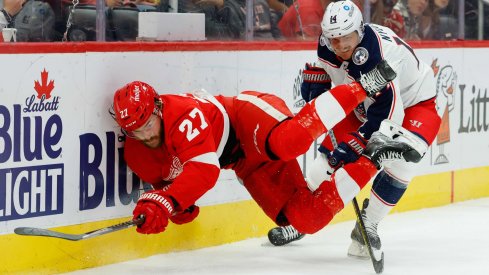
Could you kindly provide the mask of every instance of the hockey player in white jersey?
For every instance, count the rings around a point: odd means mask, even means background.
[[[418,59],[411,47],[388,28],[372,24],[364,24],[361,12],[352,1],[338,1],[327,6],[322,23],[322,34],[319,39],[317,68],[306,63],[301,91],[303,98],[308,101],[323,93],[333,86],[348,83],[360,78],[381,60],[385,59],[398,75],[383,91],[379,96],[368,100],[357,106],[355,112],[334,127],[319,149],[321,153],[308,170],[307,177],[309,187],[313,191],[322,183],[330,179],[335,170],[347,163],[356,161],[363,152],[368,141],[374,139],[372,134],[380,129],[395,129],[399,133],[393,135],[393,139],[383,136],[387,142],[408,142],[424,154],[433,141],[438,131],[441,120],[436,111],[435,104],[436,94],[434,73],[427,64]],[[381,250],[381,243],[377,231],[378,224],[398,202],[404,193],[409,183],[415,175],[415,163],[405,161],[402,155],[385,156],[382,169],[375,177],[369,200],[365,200],[362,215],[373,250]],[[302,238],[302,234],[295,232],[293,228],[274,228],[269,233],[270,242],[280,245]],[[352,242],[347,255],[363,258],[368,257],[357,223],[351,234]],[[330,79],[332,82],[314,81],[317,79]],[[376,137],[384,135],[377,132]],[[285,232],[281,238],[276,238]]]

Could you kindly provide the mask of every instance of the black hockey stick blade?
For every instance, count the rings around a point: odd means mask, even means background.
[[[357,219],[357,223],[358,222],[360,227],[360,231],[365,243],[367,250],[372,262],[375,272],[378,274],[382,273],[384,269],[384,253],[382,252],[379,259],[376,257],[371,246],[369,239],[367,235],[365,227],[356,198],[355,196],[352,201]]]
[[[77,241],[87,239],[106,234],[118,231],[124,229],[143,224],[145,219],[144,216],[141,216],[135,219],[117,224],[92,231],[80,234],[69,234],[46,229],[37,228],[29,227],[19,227],[14,229],[14,233],[19,235],[32,236],[40,236],[58,238],[71,241]]]

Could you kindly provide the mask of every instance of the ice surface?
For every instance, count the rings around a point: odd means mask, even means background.
[[[332,274],[336,275],[347,274],[375,274],[370,261],[354,259],[346,256],[350,240],[349,236],[355,222],[351,221],[329,226],[316,234],[307,236],[300,241],[281,247],[272,247],[266,238],[257,238],[221,246],[191,251],[158,255],[143,259],[74,272],[68,274],[132,274],[136,275],[153,274],[207,274],[211,275],[226,274]],[[383,274],[436,275],[461,274],[465,275],[476,274],[489,274],[489,198],[463,202],[441,207],[390,215],[378,226],[385,253],[385,268]]]

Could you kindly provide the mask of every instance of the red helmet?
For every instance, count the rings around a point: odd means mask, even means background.
[[[125,132],[129,133],[143,126],[152,114],[159,114],[160,105],[156,103],[160,102],[157,94],[153,87],[146,83],[139,81],[134,81],[115,91],[113,106],[115,120]]]

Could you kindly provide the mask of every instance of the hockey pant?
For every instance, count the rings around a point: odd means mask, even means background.
[[[236,97],[222,99],[229,116],[230,122],[235,132],[246,159],[237,164],[237,168],[245,175],[253,171],[262,162],[272,160],[292,160],[307,152],[314,140],[345,118],[367,95],[359,83],[351,83],[351,84],[338,86],[328,92],[324,93],[303,107],[296,116],[292,114],[283,100],[274,95],[250,91],[243,92]]]
[[[315,232],[325,226],[339,210],[344,207],[334,185],[328,186],[313,194],[309,191],[296,158],[307,151],[315,139],[339,122],[359,104],[365,97],[365,93],[362,87],[357,83],[346,85],[341,85],[320,96],[304,106],[298,114],[292,117],[285,103],[279,98],[273,95],[247,91],[232,99],[226,99],[223,103],[229,115],[230,121],[245,157],[239,160],[232,168],[255,200],[269,217],[278,223],[282,223],[281,215],[284,222],[293,224],[298,229],[306,233]],[[375,168],[370,163],[370,168],[376,172]],[[357,173],[362,174],[362,169],[358,169]],[[309,219],[312,215],[316,219]]]
[[[325,227],[344,206],[348,202],[353,198],[377,172],[375,166],[363,156],[359,161],[347,165],[337,171],[331,181],[323,183],[316,191],[312,192],[308,189],[297,160],[285,161],[270,161],[265,163],[252,173],[242,179],[244,185],[253,198],[268,216],[279,225],[293,225],[299,232],[311,234]]]
[[[426,142],[426,148],[428,148],[433,142],[438,132],[441,123],[441,119],[436,110],[435,97],[429,100],[421,102],[411,107],[405,109],[405,115],[402,126],[406,129],[414,133]],[[417,164],[403,161],[396,161],[392,162],[389,162],[384,165],[384,172],[398,181],[406,185],[409,183],[416,174]]]

